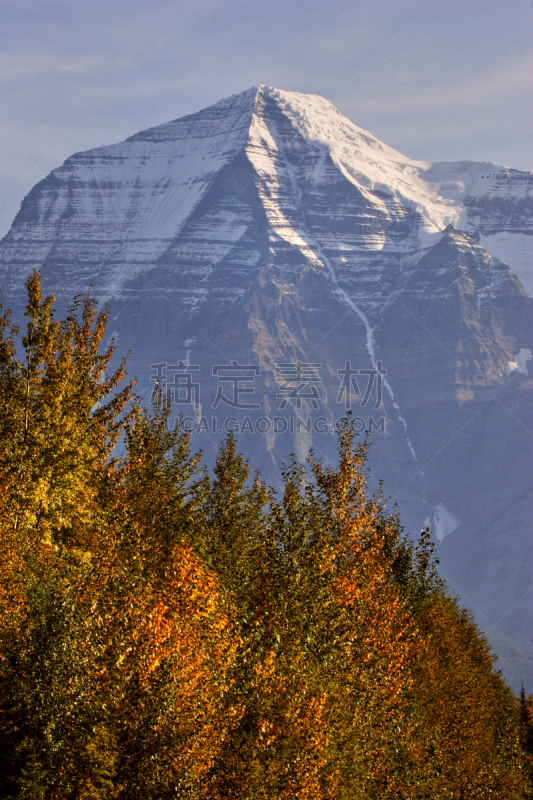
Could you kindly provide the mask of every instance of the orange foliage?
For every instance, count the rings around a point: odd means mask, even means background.
[[[523,697],[518,714],[514,696],[494,671],[489,647],[466,612],[461,610],[436,575],[427,530],[415,547],[403,534],[398,518],[386,510],[381,494],[369,498],[365,478],[366,443],[355,447],[349,418],[339,433],[340,455],[337,469],[309,460],[311,476],[295,460],[283,471],[284,495],[279,503],[258,477],[248,484],[248,468],[230,436],[219,452],[213,480],[205,473],[184,432],[167,430],[170,407],[161,395],[151,412],[139,410],[130,386],[118,392],[124,365],[111,375],[104,374],[114,350],[98,355],[107,316],[96,314],[94,301],[78,299],[67,321],[54,321],[51,298],[42,299],[38,274],[28,280],[30,325],[24,341],[26,362],[17,362],[7,314],[0,313],[0,797],[99,800],[178,797],[193,800],[402,800],[527,799],[533,713]],[[124,433],[125,453],[116,457],[113,446]]]

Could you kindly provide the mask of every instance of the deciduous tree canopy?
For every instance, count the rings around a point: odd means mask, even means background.
[[[339,433],[338,467],[292,461],[283,470],[284,494],[279,498],[250,472],[231,435],[221,447],[212,477],[202,465],[183,429],[168,430],[169,407],[161,394],[151,410],[140,409],[131,384],[121,388],[125,363],[108,375],[114,347],[101,351],[106,321],[91,298],[77,298],[66,320],[55,321],[52,297],[42,299],[38,273],[28,279],[28,329],[23,341],[24,359],[18,360],[8,311],[0,316],[0,797],[54,799],[141,798],[360,800],[523,799],[531,796],[532,698],[517,700],[493,667],[493,654],[469,614],[456,603],[439,577],[428,530],[415,543],[405,535],[398,516],[387,509],[382,494],[368,494],[365,443],[356,443],[348,420]],[[124,447],[116,453],[117,437],[123,437]]]

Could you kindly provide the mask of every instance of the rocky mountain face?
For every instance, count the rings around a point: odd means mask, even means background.
[[[430,163],[410,161],[349,121],[325,99],[258,86],[190,116],[135,134],[125,142],[74,155],[31,190],[0,247],[0,281],[6,302],[21,320],[25,300],[24,281],[33,267],[42,268],[44,286],[55,292],[62,312],[75,294],[89,289],[110,308],[109,332],[116,338],[118,352],[132,351],[129,370],[147,401],[157,380],[163,382],[209,460],[226,429],[236,429],[240,446],[270,483],[277,483],[281,463],[293,452],[303,459],[311,446],[322,459],[335,458],[334,423],[350,409],[356,431],[371,430],[371,466],[414,534],[428,523],[439,545],[442,573],[474,613],[500,653],[500,663],[515,689],[524,681],[533,691],[531,487],[533,302],[527,291],[532,291],[533,175],[486,162]]]

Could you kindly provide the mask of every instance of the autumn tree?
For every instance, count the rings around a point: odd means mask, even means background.
[[[151,409],[141,408],[130,384],[123,385],[125,361],[112,370],[113,345],[101,351],[107,317],[90,297],[78,297],[65,320],[55,320],[52,297],[42,298],[38,273],[28,279],[28,327],[19,361],[7,311],[0,312],[0,797],[93,800],[177,797],[194,800],[394,800],[469,800],[489,798],[524,800],[531,796],[531,699],[518,702],[493,666],[494,656],[471,616],[451,596],[439,575],[429,529],[413,542],[404,532],[397,512],[388,510],[381,490],[371,496],[367,486],[367,444],[354,438],[349,416],[339,428],[339,464],[324,466],[311,455],[303,466],[293,457],[283,469],[280,495],[252,476],[232,434],[221,444],[212,475],[207,471],[180,422],[170,431],[171,402],[161,388]]]
[[[0,462],[2,535],[0,691],[4,794],[23,797],[131,797],[141,792],[157,798],[169,791],[196,798],[210,768],[233,711],[223,712],[227,672],[234,658],[233,609],[215,575],[203,566],[182,533],[190,521],[189,480],[197,463],[186,456],[187,439],[166,437],[161,428],[161,408],[149,419],[134,406],[124,415],[132,388],[118,389],[124,364],[109,376],[104,373],[113,355],[112,347],[98,354],[106,323],[89,298],[78,300],[64,323],[54,321],[51,298],[41,299],[39,275],[33,274],[28,283],[28,333],[24,339],[25,361],[15,361],[13,337],[3,316],[1,345],[2,453]],[[113,448],[121,431],[127,435],[127,456],[113,458]]]

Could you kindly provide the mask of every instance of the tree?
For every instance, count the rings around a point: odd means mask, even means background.
[[[14,361],[13,332],[0,342],[2,417],[0,470],[2,537],[2,566],[0,570],[0,693],[5,791],[21,797],[127,797],[140,791],[157,798],[169,790],[196,797],[225,733],[232,710],[222,711],[235,646],[231,605],[214,575],[201,564],[183,535],[192,509],[184,494],[196,462],[187,457],[187,440],[179,436],[170,440],[162,433],[162,410],[147,418],[135,406],[124,416],[132,386],[119,390],[124,363],[110,376],[104,375],[114,349],[98,354],[105,327],[105,315],[96,316],[94,301],[78,299],[66,321],[57,323],[52,316],[52,298],[41,299],[39,276],[33,273],[28,283],[28,333],[24,340],[26,362]],[[128,456],[111,457],[120,431],[128,433]],[[165,490],[154,498],[150,493],[162,482]],[[4,315],[0,326],[5,335],[7,321]]]
[[[532,698],[516,700],[493,666],[493,655],[469,614],[451,597],[439,575],[428,529],[414,543],[405,535],[397,513],[388,511],[381,490],[371,497],[367,489],[367,442],[356,444],[348,417],[339,430],[339,465],[323,467],[312,455],[304,466],[293,457],[282,471],[284,489],[280,499],[255,475],[253,480],[231,434],[221,446],[211,478],[181,425],[167,429],[171,407],[161,391],[151,411],[140,407],[130,384],[121,389],[125,362],[108,375],[114,347],[99,353],[107,320],[90,298],[77,298],[66,320],[55,321],[51,298],[42,299],[38,273],[28,280],[28,331],[23,340],[25,358],[18,362],[8,313],[0,309],[0,797],[113,799],[178,797],[193,800],[294,800],[495,798],[522,800],[531,796]],[[125,438],[122,452],[114,450],[119,436]]]

